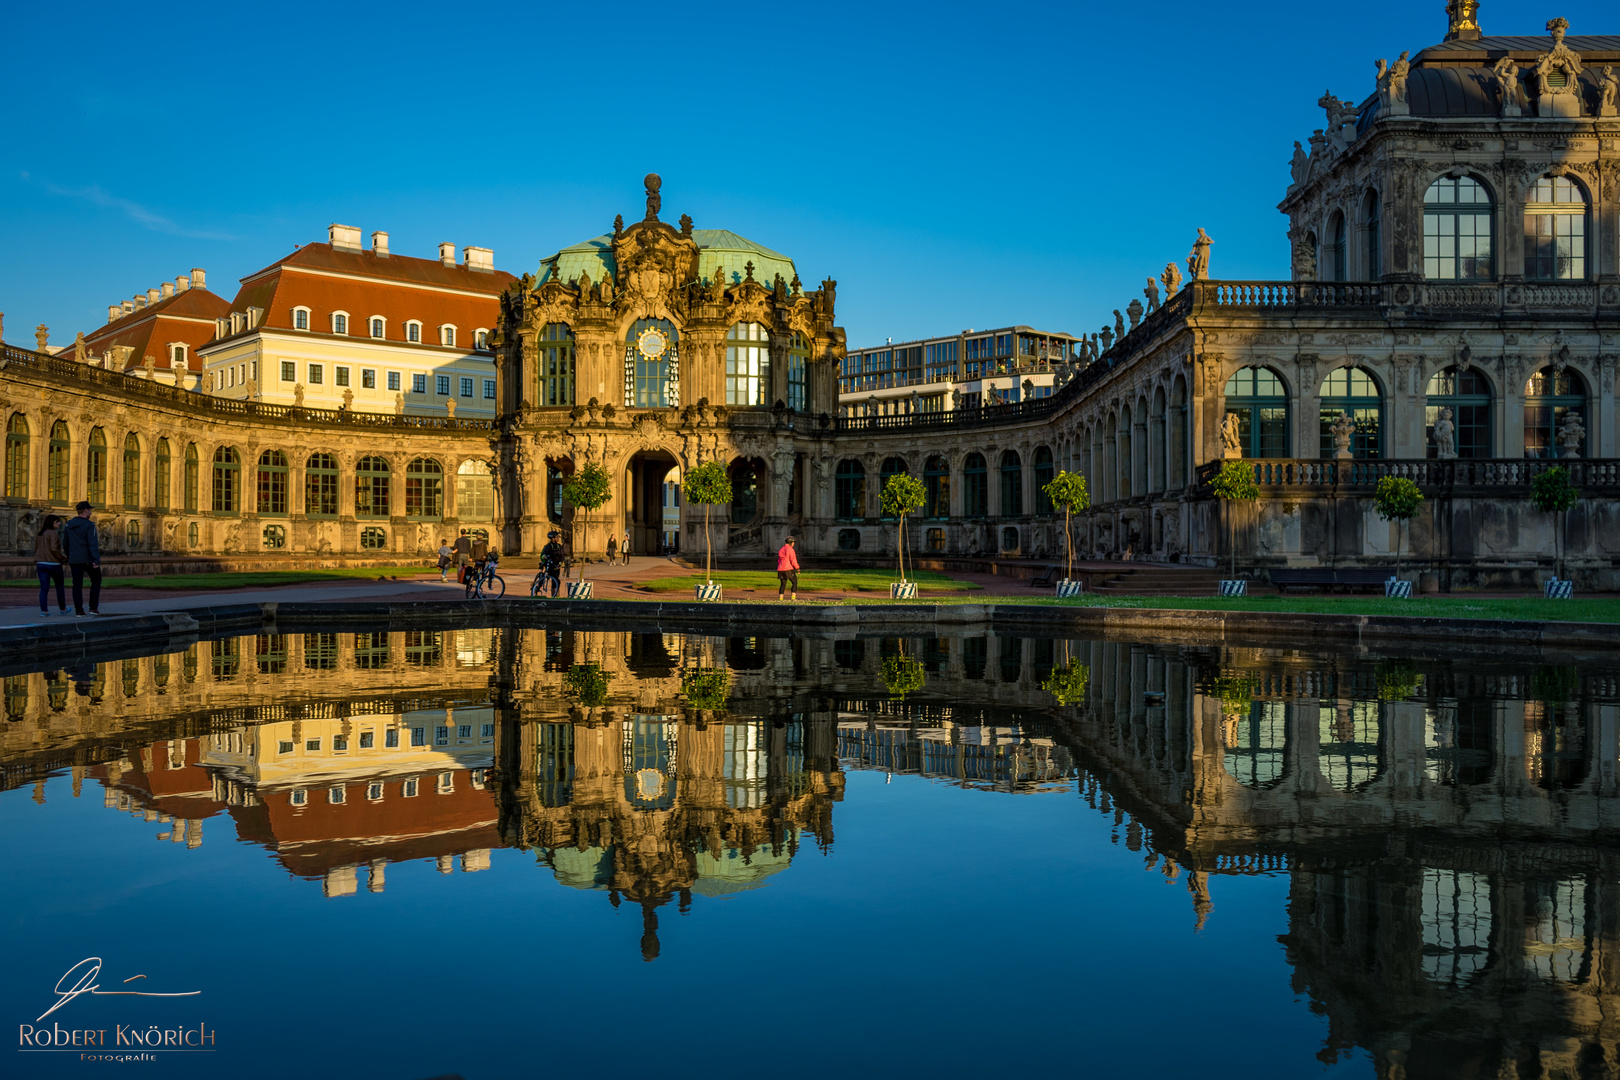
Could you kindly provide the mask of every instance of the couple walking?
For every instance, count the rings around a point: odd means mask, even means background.
[[[72,569],[74,609],[77,617],[100,616],[99,603],[102,579],[98,533],[91,519],[92,504],[82,500],[76,507],[76,516],[63,524],[61,517],[53,514],[47,516],[35,541],[36,570],[39,578],[39,600],[42,616],[50,616],[49,599],[50,587],[54,583],[60,615],[67,616],[64,565]],[[87,575],[90,581],[90,595],[88,612],[84,603],[83,582]]]

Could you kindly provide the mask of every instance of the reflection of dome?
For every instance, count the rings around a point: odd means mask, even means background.
[[[611,851],[597,847],[590,847],[583,851],[571,846],[546,850],[541,853],[541,860],[551,867],[559,883],[577,889],[604,889],[611,878],[612,868]]]
[[[662,772],[656,769],[645,768],[635,772],[635,779],[637,790],[637,798],[649,801],[657,799],[664,791],[665,778]]]
[[[768,287],[778,272],[789,282],[797,275],[792,260],[787,256],[726,230],[695,229],[691,236],[699,249],[699,277],[708,282],[717,270],[723,274],[727,283],[742,280],[746,263],[752,262],[754,279]],[[565,283],[578,279],[582,273],[588,273],[593,281],[600,282],[615,269],[612,234],[605,234],[563,249],[541,263],[541,284],[556,277]]]
[[[790,866],[791,858],[785,844],[780,854],[773,854],[768,847],[756,848],[746,860],[742,852],[734,848],[724,848],[718,858],[704,850],[696,855],[697,878],[691,887],[691,892],[708,897],[717,897],[762,887],[767,884],[766,879]]]

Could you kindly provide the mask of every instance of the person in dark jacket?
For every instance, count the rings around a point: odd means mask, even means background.
[[[77,616],[99,616],[99,601],[102,579],[98,533],[91,519],[92,504],[82,500],[76,507],[77,514],[61,528],[61,544],[72,575],[72,593]],[[90,580],[90,598],[88,612],[84,603],[82,584],[87,575]]]
[[[36,538],[35,547],[36,568],[40,584],[39,599],[42,615],[49,615],[49,585],[54,582],[59,610],[64,617],[67,613],[64,585],[64,567],[65,558],[60,541],[60,527],[63,521],[58,515],[50,514],[45,517],[42,527]]]

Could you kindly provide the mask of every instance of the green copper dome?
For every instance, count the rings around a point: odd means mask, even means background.
[[[791,258],[726,230],[695,229],[691,235],[699,250],[699,276],[708,283],[716,272],[723,274],[728,284],[743,281],[746,263],[753,262],[753,279],[769,287],[778,273],[789,282],[797,275]],[[612,234],[605,234],[563,249],[541,263],[540,283],[556,278],[565,283],[574,281],[587,272],[593,281],[600,282],[616,270],[612,252]]]

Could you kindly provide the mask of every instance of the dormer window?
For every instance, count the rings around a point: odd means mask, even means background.
[[[385,321],[382,317],[374,316],[369,319],[369,332],[371,337],[375,339],[381,339],[385,337]]]
[[[440,333],[441,345],[446,346],[454,346],[456,343],[456,327],[449,325],[440,326]]]
[[[474,348],[479,351],[487,351],[487,346],[488,330],[480,328],[475,330],[474,339]]]
[[[307,331],[310,327],[310,309],[303,307],[293,308],[293,325],[294,329]]]
[[[174,344],[170,346],[171,357],[170,355],[171,367],[176,368],[184,368],[187,364],[187,347],[183,344]]]
[[[348,335],[348,314],[345,312],[336,312],[331,315],[332,323],[332,333],[336,335]]]
[[[421,323],[413,320],[406,323],[406,333],[405,335],[407,342],[418,343],[421,341]]]

